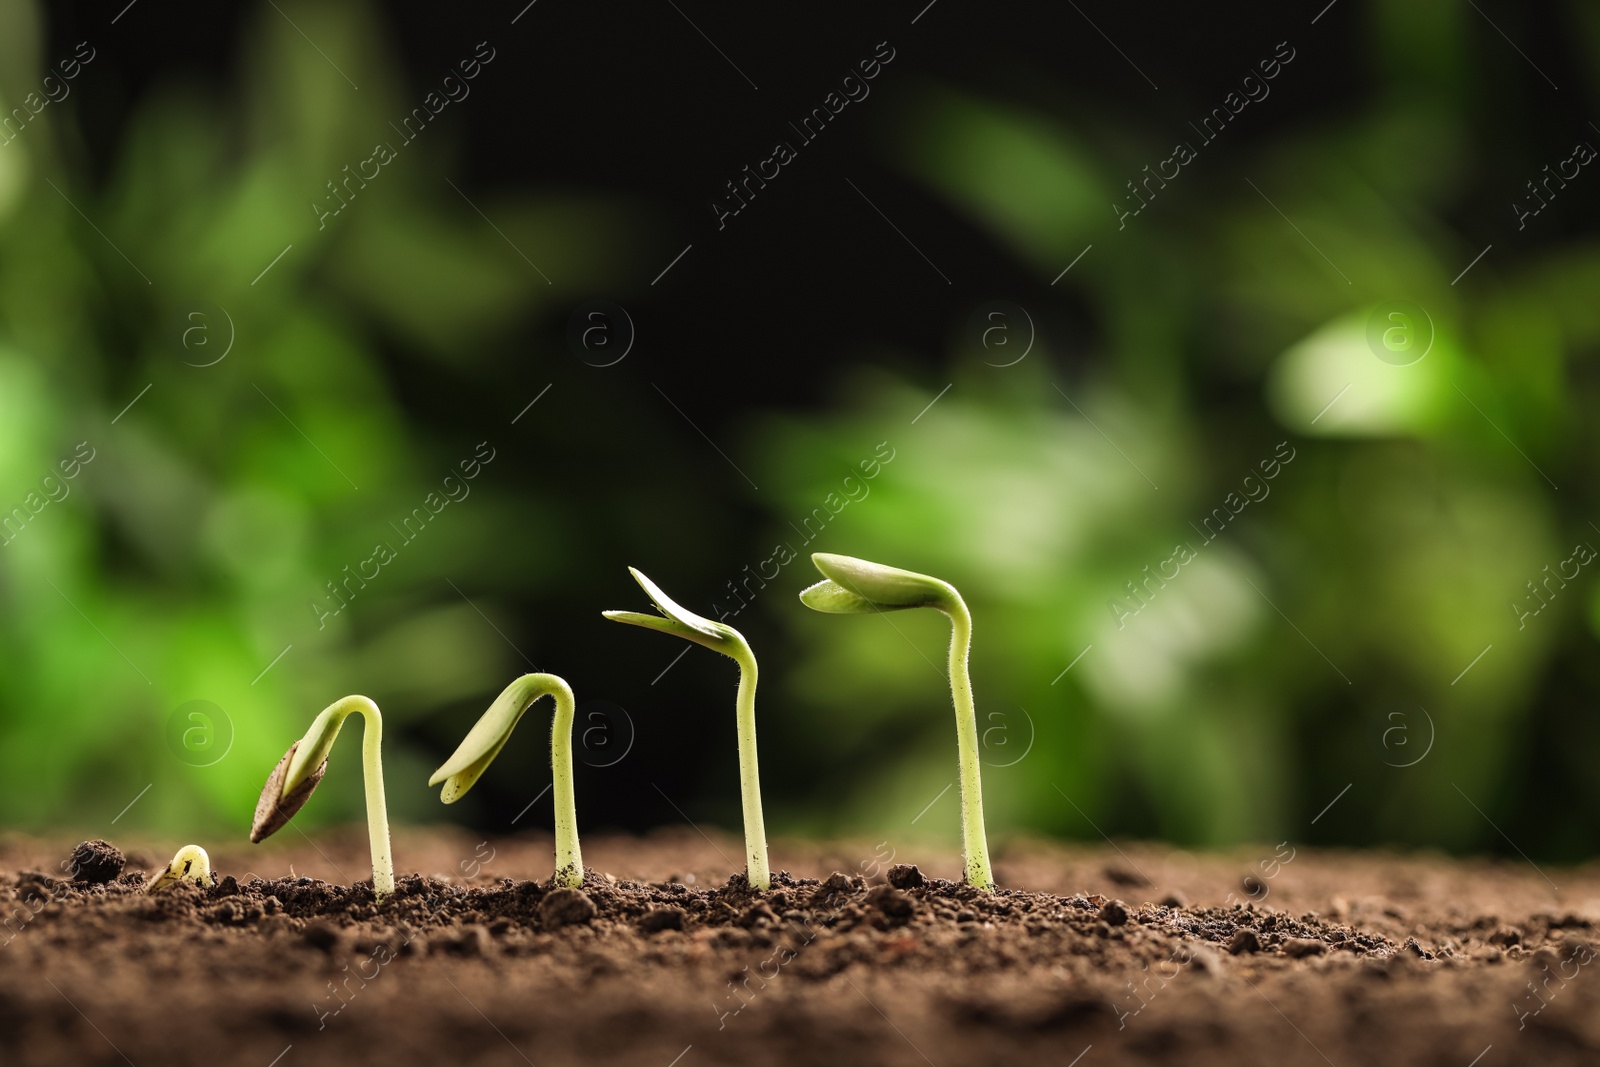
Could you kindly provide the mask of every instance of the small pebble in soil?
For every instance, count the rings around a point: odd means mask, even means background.
[[[1229,951],[1234,954],[1255,953],[1261,950],[1261,942],[1255,930],[1248,928],[1242,927],[1236,929],[1228,945]]]
[[[539,913],[542,924],[551,929],[567,925],[586,923],[595,916],[597,909],[591,898],[581,890],[563,887],[553,890],[544,897],[539,906]]]
[[[686,914],[683,908],[673,906],[654,908],[639,918],[638,927],[643,933],[650,934],[670,930],[679,931],[683,930]]]
[[[925,879],[920,870],[915,864],[894,864],[888,871],[887,878],[890,885],[900,890],[922,887],[925,883]]]
[[[99,884],[111,882],[121,874],[125,863],[123,855],[116,847],[103,840],[93,839],[80,843],[71,854],[69,861],[72,881]]]
[[[1125,905],[1120,900],[1109,900],[1099,910],[1099,918],[1110,926],[1117,926],[1125,924],[1128,920],[1129,915]]]

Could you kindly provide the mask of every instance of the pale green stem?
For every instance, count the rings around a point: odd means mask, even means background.
[[[757,679],[757,667],[753,655],[745,648],[742,655],[734,656],[741,670],[737,694],[737,723],[743,814],[747,859],[747,878],[751,885],[764,892],[771,885],[760,793],[755,717],[755,694]]]
[[[585,876],[577,828],[572,764],[571,741],[575,712],[575,699],[571,689],[560,679],[552,675],[544,675],[555,702],[551,739],[551,761],[555,812],[556,876],[565,886],[580,887]]]
[[[963,601],[955,594],[951,607],[945,609],[952,622],[952,639],[949,654],[949,671],[958,735],[965,876],[968,883],[990,892],[994,887],[986,840],[981,783],[976,716],[968,665],[971,639],[971,617]]]
[[[382,723],[374,706],[370,712],[363,709],[365,717],[363,744],[363,767],[375,896],[380,900],[394,893],[395,887],[389,828],[387,818],[385,789],[381,757]]]
[[[375,896],[380,900],[394,893],[395,886],[381,757],[382,723],[379,709],[369,698],[350,695],[323,710],[304,737],[315,741],[308,747],[304,745],[297,751],[288,771],[287,782],[296,782],[307,769],[314,770],[326,759],[345,719],[353,712],[359,712],[365,718],[363,744],[363,767],[367,814]]]

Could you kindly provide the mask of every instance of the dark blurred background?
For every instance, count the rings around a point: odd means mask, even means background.
[[[799,605],[814,549],[860,555],[946,577],[969,599],[991,834],[1428,846],[1576,860],[1597,847],[1596,490],[1600,253],[1593,168],[1600,13],[1593,5],[1433,2],[1145,6],[908,4],[770,10],[678,0],[621,9],[519,0],[452,12],[421,5],[25,3],[0,3],[0,634],[0,827],[242,837],[265,774],[324,704],[361,691],[384,708],[390,809],[397,821],[465,820],[491,834],[550,824],[545,710],[536,710],[472,796],[448,811],[422,783],[503,685],[534,667],[565,675],[578,693],[578,815],[584,828],[739,823],[731,662],[599,616],[648,604],[625,570],[638,565],[686,606],[737,625],[759,654],[763,790],[773,831],[956,842],[955,748],[938,617],[823,618]],[[361,817],[355,743],[344,741],[305,827]]]

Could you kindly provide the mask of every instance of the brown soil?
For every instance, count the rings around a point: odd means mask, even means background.
[[[959,871],[956,856],[924,853],[912,869],[886,845],[850,847],[774,842],[774,862],[792,869],[765,895],[726,875],[740,843],[691,833],[585,841],[591,871],[582,892],[549,887],[550,841],[534,837],[479,843],[453,833],[402,833],[395,844],[401,868],[441,873],[402,877],[395,899],[378,906],[367,885],[362,830],[273,847],[211,850],[219,884],[144,895],[142,884],[177,848],[124,841],[126,868],[105,880],[116,849],[14,839],[0,843],[0,1061],[8,1065],[108,1064],[285,1067],[323,1063],[744,1065],[773,1063],[974,1064],[1430,1064],[1593,1064],[1600,1056],[1600,980],[1590,973],[1600,916],[1600,867],[1537,871],[1528,864],[1266,848],[1202,857],[1151,845],[1085,849],[1021,842],[1001,852],[994,896],[933,877]]]

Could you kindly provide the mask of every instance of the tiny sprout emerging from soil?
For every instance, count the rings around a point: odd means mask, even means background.
[[[302,738],[293,743],[269,776],[257,805],[251,833],[252,843],[258,843],[286,825],[304,804],[326,773],[328,755],[347,716],[359,712],[365,719],[363,746],[363,765],[369,835],[375,896],[380,900],[392,894],[395,887],[381,758],[382,722],[378,707],[367,697],[352,694],[323,709]]]
[[[576,821],[572,768],[571,738],[575,709],[574,693],[563,679],[549,673],[526,674],[507,686],[466,736],[452,756],[433,773],[429,786],[442,784],[441,801],[449,805],[465,794],[492,763],[529,707],[543,696],[552,696],[555,705],[551,737],[551,763],[555,805],[556,879],[562,886],[581,887],[584,873]]]
[[[168,867],[152,876],[143,889],[148,893],[158,892],[182,881],[187,880],[203,887],[210,887],[213,883],[208,855],[204,849],[197,845],[186,845],[177,852]]]
[[[966,882],[985,890],[994,890],[984,827],[976,719],[968,664],[971,636],[971,615],[956,589],[948,583],[927,575],[832,553],[814,553],[811,559],[826,579],[800,592],[801,601],[815,610],[831,613],[860,614],[925,607],[941,610],[952,621],[952,638],[949,654],[949,677],[957,723]]]
[[[737,727],[748,882],[763,892],[771,887],[760,795],[754,708],[758,672],[755,658],[744,637],[734,628],[705,618],[688,611],[676,603],[638,569],[629,567],[630,572],[662,614],[653,615],[622,611],[605,611],[605,618],[674,635],[715,650],[735,660],[741,670],[737,696]]]

